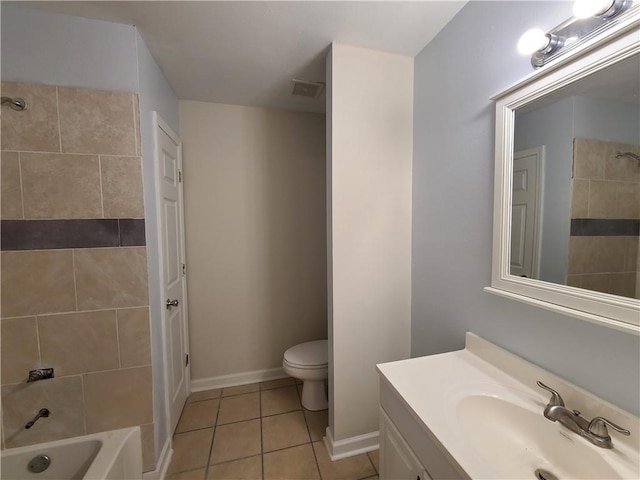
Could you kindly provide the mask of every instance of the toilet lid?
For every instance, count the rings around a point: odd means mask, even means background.
[[[309,366],[316,366],[328,364],[328,342],[325,338],[325,340],[314,341],[308,342],[293,346],[286,351],[283,358],[289,363],[294,365]]]

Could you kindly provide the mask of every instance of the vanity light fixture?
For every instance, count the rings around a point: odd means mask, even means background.
[[[524,33],[517,44],[518,51],[522,54],[531,54],[531,63],[534,68],[539,68],[566,52],[571,50],[609,28],[621,22],[640,8],[640,0],[576,0],[573,11],[575,15],[546,33],[539,29],[532,29]]]

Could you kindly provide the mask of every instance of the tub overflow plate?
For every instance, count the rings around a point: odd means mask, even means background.
[[[51,464],[51,460],[49,456],[45,455],[38,455],[29,462],[27,466],[28,470],[33,473],[40,473],[46,470]]]

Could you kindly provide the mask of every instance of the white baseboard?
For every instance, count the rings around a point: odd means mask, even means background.
[[[271,380],[287,377],[281,366],[276,368],[252,371],[215,377],[211,377],[202,379],[191,379],[190,386],[192,392],[196,392],[219,388],[235,386]]]
[[[343,440],[334,440],[329,427],[326,430],[326,436],[322,438],[332,461],[334,461],[379,449],[379,431],[377,431],[366,434],[348,438]]]
[[[143,473],[142,480],[164,480],[172,458],[173,450],[171,447],[171,440],[172,439],[168,438],[164,445],[157,463],[157,468],[152,471]]]

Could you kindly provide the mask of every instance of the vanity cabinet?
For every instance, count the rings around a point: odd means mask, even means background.
[[[379,475],[382,480],[432,480],[418,458],[386,414],[382,408],[380,410],[380,470]]]

